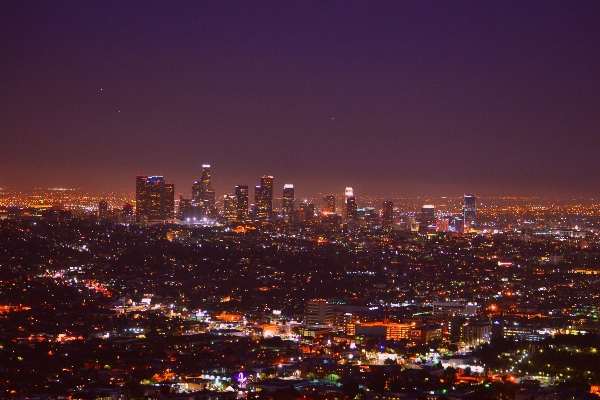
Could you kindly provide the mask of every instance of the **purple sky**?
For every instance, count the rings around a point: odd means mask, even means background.
[[[38,1],[0,1],[0,185],[19,188],[65,186],[97,189],[134,188],[136,174],[160,174],[176,185],[176,192],[189,195],[192,181],[200,178],[201,163],[212,163],[213,184],[219,196],[232,191],[235,184],[257,185],[261,174],[274,174],[276,194],[284,183],[294,183],[299,197],[319,192],[342,193],[344,186],[353,186],[357,195],[457,195],[465,193],[600,196],[600,1],[273,1]]]

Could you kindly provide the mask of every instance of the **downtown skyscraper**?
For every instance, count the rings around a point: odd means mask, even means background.
[[[477,199],[475,195],[471,194],[465,194],[463,200],[463,217],[464,231],[468,231],[476,226],[476,208],[477,210],[476,203]]]
[[[261,177],[261,184],[256,186],[255,187],[255,218],[259,220],[272,220],[273,200],[273,176],[265,175]]]
[[[292,223],[294,218],[294,188],[293,184],[285,184],[283,190],[282,205],[283,215],[283,221],[286,223]]]
[[[140,175],[136,177],[136,221],[139,223],[156,220],[164,220],[174,217],[174,185],[165,183],[163,176],[150,176]]]

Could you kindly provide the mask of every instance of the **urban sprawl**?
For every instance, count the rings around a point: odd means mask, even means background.
[[[53,188],[24,191],[0,188],[0,398],[17,399],[399,399],[598,399],[600,390],[600,319],[600,203],[590,199],[555,199],[477,196],[381,199],[355,196],[353,188],[300,201],[295,195],[293,184],[274,185],[274,176],[263,175],[258,186],[239,185],[218,199],[211,183],[210,165],[203,165],[200,179],[191,185],[191,197],[175,196],[175,188],[161,176],[136,176],[134,192],[92,193],[78,189]]]

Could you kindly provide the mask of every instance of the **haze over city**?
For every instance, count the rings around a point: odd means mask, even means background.
[[[189,195],[191,183],[199,178],[201,163],[212,164],[214,188],[220,197],[239,184],[255,185],[262,174],[274,175],[276,189],[293,182],[299,195],[341,192],[345,186],[353,186],[358,195],[461,195],[470,191],[483,195],[543,195],[598,196],[596,152],[599,144],[600,68],[599,2],[457,2],[143,2],[4,2],[0,3],[0,93],[0,186],[18,188],[74,187],[97,190],[134,188],[134,175],[162,175],[175,184],[175,192]]]

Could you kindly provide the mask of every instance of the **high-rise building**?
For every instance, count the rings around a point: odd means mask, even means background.
[[[108,216],[108,205],[107,201],[103,200],[102,199],[99,203],[98,210],[98,217],[101,219],[106,219]]]
[[[237,219],[237,200],[235,195],[231,194],[227,195],[224,195],[223,204],[224,206],[223,211],[224,209],[223,215],[228,221],[233,221]]]
[[[465,229],[465,226],[463,218],[459,216],[457,216],[456,218],[455,216],[453,223],[454,227],[454,231],[458,233],[464,233]]]
[[[177,216],[180,220],[184,220],[184,216],[188,213],[187,211],[192,204],[192,200],[190,199],[185,198],[184,199],[182,195],[180,195],[178,206]]]
[[[381,223],[383,227],[393,225],[394,221],[393,206],[393,202],[391,201],[383,201],[383,205],[381,215]]]
[[[192,196],[191,200],[195,203],[200,204],[202,203],[203,196],[202,185],[201,181],[195,181],[192,185]]]
[[[200,181],[195,181],[192,185],[192,201],[197,205],[201,207],[201,212],[203,217],[216,218],[216,201],[215,192],[211,185],[212,184],[210,166],[209,164],[202,164],[202,175]]]
[[[463,214],[464,228],[466,232],[476,226],[476,196],[472,194],[465,194],[463,201]]]
[[[427,204],[422,206],[421,211],[421,218],[420,223],[426,227],[431,225],[435,223],[435,207],[436,206]]]
[[[207,190],[211,189],[211,182],[212,184],[211,178],[210,165],[208,164],[203,164],[202,167],[202,174],[200,184],[201,184],[202,192],[206,192]]]
[[[294,214],[294,188],[293,184],[285,184],[283,190],[282,206],[283,212],[283,221],[286,223],[292,223]]]
[[[267,175],[261,177],[261,185],[255,187],[255,196],[256,218],[260,220],[269,220],[272,218],[273,200],[273,176],[265,176]]]
[[[323,213],[326,214],[335,214],[336,210],[335,200],[335,196],[331,195],[327,195],[323,197]]]
[[[305,324],[308,326],[327,326],[333,324],[333,304],[324,300],[316,299],[308,301],[306,307]]]
[[[171,216],[174,210],[174,186],[168,183],[166,189],[163,176],[143,176],[141,175],[136,177],[136,218],[137,222],[156,220],[163,220]],[[169,193],[169,199],[167,199],[167,193]]]
[[[165,187],[164,213],[164,219],[171,219],[175,217],[175,193],[174,184],[169,183],[165,183],[164,187]]]
[[[353,189],[352,187],[346,187],[344,192],[344,196],[343,198],[344,200],[342,208],[342,217],[344,218],[348,218],[348,212],[347,214],[348,208],[348,200],[350,197],[354,198]]]
[[[248,196],[249,198],[248,189],[248,185],[237,185],[235,188],[235,192],[237,215],[237,220],[242,221],[246,221],[248,218]]]
[[[354,196],[352,196],[346,198],[346,218],[357,220],[358,215],[357,210],[357,205],[356,200]]]

